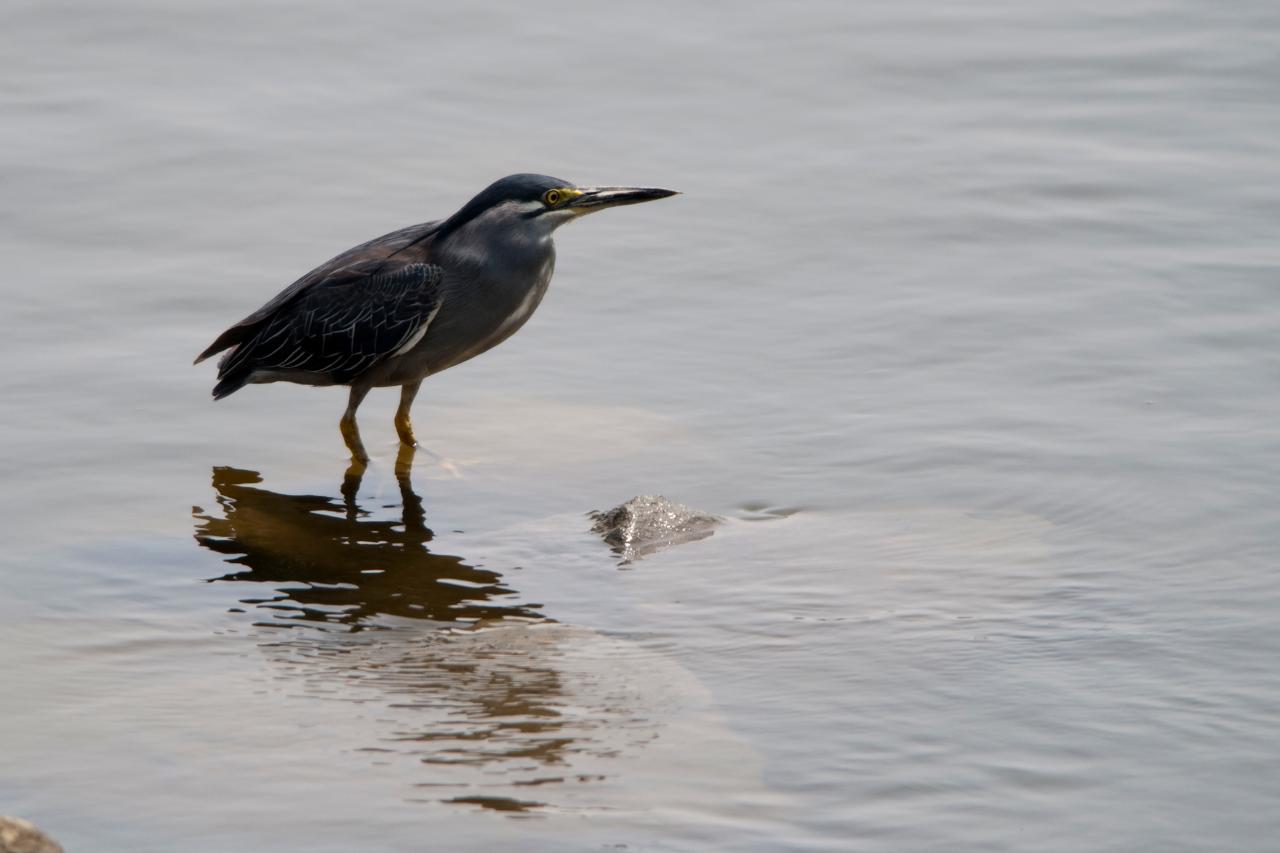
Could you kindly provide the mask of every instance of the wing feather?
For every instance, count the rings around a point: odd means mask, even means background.
[[[223,332],[195,360],[196,364],[217,353],[252,339],[273,316],[314,288],[359,280],[408,263],[426,260],[422,250],[427,240],[436,232],[440,222],[428,222],[395,231],[354,247],[331,259],[295,281],[261,307]]]
[[[440,309],[443,272],[439,266],[428,264],[408,264],[395,270],[362,277],[320,282],[274,312],[253,336],[230,351],[221,364],[214,397],[226,396],[246,383],[255,371],[289,370],[319,374],[335,384],[347,384],[383,360],[399,353],[407,342],[426,333],[426,327]]]

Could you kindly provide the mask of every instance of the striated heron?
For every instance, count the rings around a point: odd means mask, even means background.
[[[402,386],[394,425],[403,444],[416,445],[409,412],[423,379],[469,359],[503,342],[526,322],[540,302],[552,277],[555,255],[552,233],[566,222],[597,210],[669,197],[677,193],[666,189],[623,187],[579,187],[558,178],[522,173],[497,180],[447,219],[406,227],[350,249],[298,279],[266,304],[224,332],[196,359],[196,363],[224,350],[212,396],[220,400],[249,383],[284,381],[315,385],[350,385],[349,402],[340,422],[341,433],[356,463],[368,461],[355,420],[358,406],[373,387]]]

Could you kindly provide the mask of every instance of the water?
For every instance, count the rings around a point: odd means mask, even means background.
[[[1269,2],[915,2],[609,6],[560,3],[436,10],[416,4],[8,4],[0,37],[1,397],[0,812],[30,817],[75,850],[122,851],[519,849],[973,851],[1267,850],[1280,830],[1278,609],[1280,170],[1280,12]],[[496,351],[427,382],[414,412],[425,444],[406,482],[394,477],[393,392],[374,393],[361,411],[373,465],[353,493],[337,429],[341,392],[275,384],[210,403],[213,367],[189,362],[219,331],[333,252],[393,228],[449,213],[494,177],[527,169],[585,182],[673,186],[681,198],[607,213],[561,231],[556,282],[532,323]],[[586,512],[655,492],[729,519],[712,537],[623,566],[590,532]]]

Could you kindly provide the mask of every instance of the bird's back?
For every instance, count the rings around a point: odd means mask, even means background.
[[[427,262],[429,240],[441,223],[434,221],[407,227],[381,236],[347,250],[302,276],[258,309],[225,331],[197,357],[196,363],[229,348],[247,342],[282,310],[293,304],[308,290],[323,283],[336,285],[345,282],[394,271],[411,264]]]

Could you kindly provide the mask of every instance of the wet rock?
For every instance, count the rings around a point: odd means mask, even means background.
[[[606,511],[594,511],[588,515],[594,520],[592,530],[626,560],[637,559],[670,546],[708,538],[722,519],[710,514],[673,502],[662,496],[642,495],[634,498],[621,505]]]
[[[0,853],[64,853],[63,847],[26,820],[17,818],[0,816]]]

